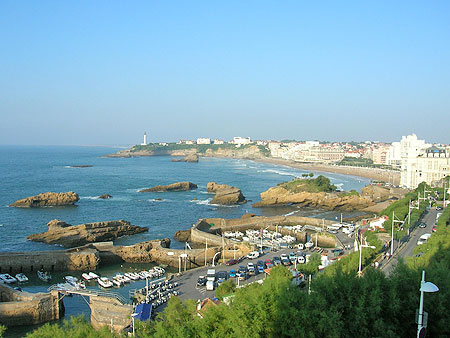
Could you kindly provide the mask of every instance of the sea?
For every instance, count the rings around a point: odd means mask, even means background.
[[[0,146],[0,252],[16,252],[42,250],[63,250],[60,246],[28,241],[26,237],[31,234],[45,232],[49,221],[55,219],[74,225],[92,222],[124,219],[134,225],[149,227],[148,233],[120,238],[114,242],[118,245],[127,245],[154,239],[171,238],[173,248],[183,248],[184,244],[172,239],[176,231],[188,229],[201,218],[216,217],[237,218],[246,213],[269,216],[280,215],[300,215],[335,220],[340,217],[340,213],[308,208],[283,207],[273,208],[253,208],[252,204],[260,200],[260,193],[281,182],[289,181],[308,172],[295,168],[242,159],[200,157],[199,163],[171,162],[171,157],[166,156],[123,158],[104,157],[121,149],[112,147],[74,146]],[[75,191],[81,198],[74,206],[38,208],[17,208],[8,206],[16,200],[46,192],[62,192]],[[206,184],[212,181],[239,187],[249,203],[236,206],[222,206],[209,204],[214,194],[207,193]],[[370,182],[367,178],[330,173],[313,173],[325,175],[341,190],[359,190]],[[141,193],[141,189],[188,180],[198,185],[196,190],[177,192]],[[67,316],[81,314],[88,315],[89,308],[82,298],[75,296],[65,301]],[[31,275],[31,282],[22,289],[31,292],[45,291],[47,286]],[[113,266],[105,268],[103,274],[135,269],[139,268],[134,266]],[[7,338],[21,336],[22,331],[10,328],[6,334]],[[110,194],[113,198],[104,200],[97,198],[103,194]],[[62,282],[63,274],[56,276],[57,282]],[[344,217],[355,215],[347,212]]]

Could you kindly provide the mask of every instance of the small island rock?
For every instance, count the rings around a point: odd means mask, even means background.
[[[71,192],[59,193],[49,192],[40,194],[22,199],[19,200],[10,205],[10,207],[40,207],[57,206],[61,206],[72,205],[79,201],[79,196],[75,192],[69,191]]]
[[[215,182],[209,182],[207,185],[207,192],[216,193],[216,194],[209,204],[229,205],[240,204],[246,203],[245,196],[243,195],[241,190],[235,187],[224,184],[218,184]]]
[[[157,192],[176,191],[186,191],[194,189],[198,188],[197,187],[197,185],[193,183],[189,182],[178,182],[168,185],[159,185],[151,188],[145,189],[140,190],[140,192]]]
[[[76,225],[71,225],[59,220],[54,219],[48,223],[48,231],[43,233],[29,235],[27,238],[29,240],[51,244],[59,244],[65,247],[74,247],[84,245],[89,243],[107,241],[111,241],[119,237],[127,235],[131,235],[148,231],[148,227],[141,227],[132,225],[128,222],[123,220],[99,222]]]
[[[175,158],[170,161],[174,162],[183,162],[194,163],[198,163],[199,159],[198,155],[196,154],[190,154],[185,157],[181,159],[177,159]]]
[[[100,196],[97,198],[104,199],[108,199],[112,198],[112,196],[108,194],[104,194]]]

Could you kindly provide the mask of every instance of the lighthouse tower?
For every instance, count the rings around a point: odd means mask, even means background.
[[[140,145],[147,145],[147,137],[146,132],[144,132],[143,141],[144,142]]]

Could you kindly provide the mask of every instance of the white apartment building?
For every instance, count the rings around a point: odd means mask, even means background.
[[[203,144],[207,145],[211,144],[211,139],[209,138],[197,138],[197,139],[196,143],[199,144]]]
[[[372,154],[372,159],[374,164],[387,164],[387,158],[390,147],[391,146],[380,146],[378,147],[373,149]]]
[[[224,141],[219,139],[215,139],[213,142],[213,144],[217,145],[221,145],[225,143]]]
[[[408,188],[413,189],[417,186],[413,179],[416,168],[415,166],[417,157],[424,154],[426,149],[430,147],[430,144],[426,144],[424,140],[419,140],[415,134],[406,136],[402,136],[400,143],[401,159],[401,180],[400,185]]]
[[[391,167],[400,168],[401,166],[401,143],[399,142],[393,142],[389,148],[389,149],[386,155],[386,164],[393,166]]]
[[[239,146],[248,144],[252,143],[251,138],[249,137],[246,138],[242,137],[233,137],[232,143],[236,145],[240,145]]]
[[[402,180],[404,175],[406,175],[405,181],[411,184],[407,187],[414,190],[421,182],[425,182],[430,185],[436,186],[441,179],[447,176],[450,176],[450,153],[445,150],[433,146],[425,150],[424,152],[413,159],[409,159],[408,164],[408,171],[404,174],[402,171]]]

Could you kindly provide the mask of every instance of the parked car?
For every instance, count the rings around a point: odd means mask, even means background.
[[[441,206],[437,206],[436,209],[438,211],[442,211],[443,209],[443,207]]]
[[[236,270],[233,269],[229,271],[229,277],[232,278],[236,277]]]
[[[206,290],[209,291],[213,291],[214,289],[214,282],[210,280],[209,279],[206,283]]]
[[[215,278],[216,274],[215,269],[208,269],[207,272],[207,280],[210,281],[210,280],[214,282],[215,280]]]
[[[257,263],[257,269],[258,273],[263,273],[264,271],[265,266],[263,261],[261,260],[260,259]]]
[[[224,264],[228,266],[234,265],[239,263],[240,262],[236,259],[230,259],[232,260],[229,260]]]
[[[268,259],[267,258],[264,262],[266,268],[268,268],[268,265],[273,266],[273,264],[272,260]]]
[[[298,249],[300,250],[304,250],[304,244],[303,243],[299,243],[297,246]]]
[[[293,252],[292,251],[289,255],[289,260],[290,260],[293,265],[294,263],[297,259],[297,257],[295,253]]]
[[[217,281],[218,285],[219,285],[224,282],[228,279],[228,273],[225,271],[219,271],[216,276],[217,277]]]
[[[256,273],[255,267],[253,263],[249,262],[247,268],[249,276],[250,275],[255,275]]]
[[[419,228],[426,228],[426,224],[423,222],[422,221],[419,225],[418,224]]]
[[[246,280],[247,278],[247,268],[244,266],[240,266],[238,271],[237,276],[239,280]]]
[[[437,226],[433,226],[432,231],[432,232],[436,232],[437,230]]]
[[[426,243],[427,241],[431,236],[431,234],[429,233],[422,235],[417,242],[417,245],[420,245]]]
[[[199,276],[197,282],[197,286],[205,286],[207,281],[206,277],[204,276]]]
[[[247,258],[252,259],[258,258],[260,255],[258,251],[252,251],[254,252],[250,252],[247,256]]]
[[[275,256],[274,258],[273,256],[273,263],[276,267],[276,265],[281,265],[282,263],[280,257]]]

